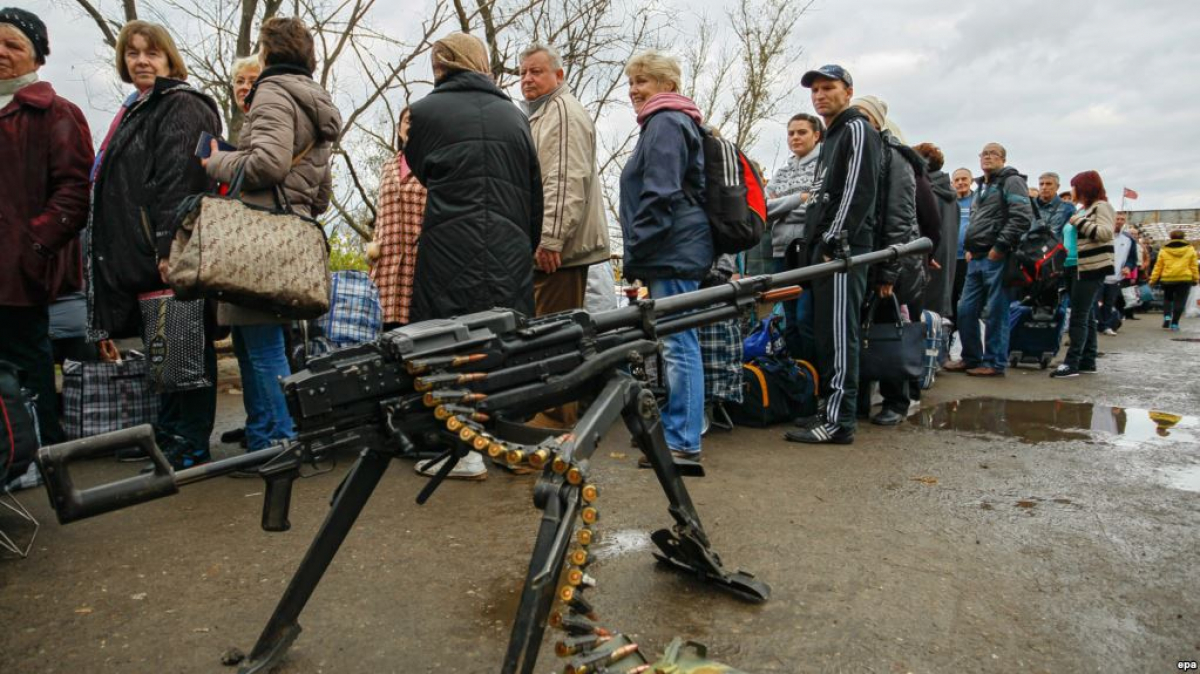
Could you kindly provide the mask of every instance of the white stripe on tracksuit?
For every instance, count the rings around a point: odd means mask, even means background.
[[[847,128],[850,133],[851,145],[850,160],[839,207],[834,219],[823,238],[828,244],[834,242],[844,226],[848,211],[854,199],[861,167],[865,140],[865,121],[861,119],[855,119],[847,123]]]
[[[826,411],[826,430],[832,434],[839,429],[839,421],[845,396],[844,389],[848,362],[847,325],[848,282],[850,276],[845,273],[836,273],[833,277],[833,319],[832,323],[834,348],[833,367],[834,375],[830,382],[831,394],[828,399]]]

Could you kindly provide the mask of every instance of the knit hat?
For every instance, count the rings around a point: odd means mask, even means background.
[[[851,105],[861,109],[873,118],[873,121],[877,123],[882,130],[888,128],[888,121],[887,117],[888,109],[887,103],[877,97],[868,95],[856,98],[852,100]]]
[[[491,76],[487,47],[479,38],[466,33],[457,32],[448,35],[435,42],[433,46],[433,57],[434,61],[449,70],[458,71],[472,71]]]
[[[36,60],[39,65],[44,64],[46,56],[50,55],[50,50],[46,26],[39,17],[28,11],[13,7],[0,9],[0,23],[10,24],[23,33],[30,41],[33,46]]]

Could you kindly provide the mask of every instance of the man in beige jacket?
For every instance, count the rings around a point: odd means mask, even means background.
[[[552,47],[536,44],[522,52],[520,65],[522,94],[541,168],[544,210],[541,243],[535,254],[535,302],[537,316],[584,307],[589,265],[608,260],[609,240],[596,161],[595,129],[590,114],[566,88],[561,57]]]

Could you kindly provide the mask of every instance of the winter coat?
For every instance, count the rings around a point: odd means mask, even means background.
[[[923,160],[917,167],[910,162],[907,154],[902,151],[903,145],[886,130],[881,134],[884,145],[883,162],[879,172],[880,179],[876,201],[876,224],[875,249],[882,250],[893,245],[909,243],[919,237],[916,207],[916,169],[924,170]],[[919,258],[910,256],[874,266],[869,271],[873,285],[896,284],[903,272],[920,275],[923,282],[923,266]],[[901,298],[901,302],[907,302],[912,298],[906,293]],[[918,264],[912,265],[909,260],[917,260]],[[911,283],[916,279],[907,279]]]
[[[970,222],[966,233],[964,249],[975,259],[986,257],[993,248],[1005,256],[1017,246],[1022,237],[1031,227],[1033,220],[1032,206],[1028,195],[1027,178],[1012,167],[1005,166],[989,179],[986,175],[977,179],[976,195],[972,205]]]
[[[778,197],[770,200],[770,206],[788,204],[783,213],[776,215],[777,209],[771,208],[771,232],[772,254],[773,258],[783,258],[789,244],[794,240],[805,238],[806,204],[799,196],[806,192],[811,193],[815,180],[817,164],[821,148],[819,143],[809,154],[801,158],[791,156],[786,165],[778,171],[769,188]],[[779,181],[783,181],[784,191],[774,191]]]
[[[232,183],[239,170],[243,172],[241,200],[248,204],[275,209],[278,203],[277,190],[280,186],[293,211],[301,215],[314,218],[327,210],[330,201],[332,148],[341,131],[342,119],[328,92],[301,69],[290,66],[272,66],[263,71],[248,98],[251,105],[239,136],[239,148],[235,151],[213,153],[207,167],[208,176],[227,184]],[[218,307],[218,322],[223,325],[247,325],[289,322],[270,313],[221,302]]]
[[[418,250],[417,244],[421,231],[426,205],[426,190],[410,171],[402,179],[400,167],[404,155],[398,154],[385,164],[379,188],[373,241],[379,246],[380,253],[371,270],[370,276],[379,291],[384,323],[409,323],[415,267]]]
[[[177,226],[176,210],[181,201],[192,194],[208,191],[212,185],[194,152],[202,132],[220,136],[221,123],[216,102],[183,81],[159,78],[150,92],[130,106],[112,136],[94,181],[92,210],[89,225],[88,279],[89,285],[89,327],[92,338],[120,338],[140,335],[141,324],[136,295],[165,288],[156,265],[159,259],[167,259]]]
[[[529,316],[534,315],[533,284],[533,255],[540,242],[544,211],[539,164],[526,117],[488,77],[475,72],[457,71],[445,77],[426,98],[412,105],[410,136],[405,148],[409,166],[428,192],[414,281],[411,321],[448,317],[498,307],[512,308]]]
[[[853,253],[867,252],[872,249],[876,220],[876,199],[883,149],[882,138],[860,110],[851,106],[838,115],[829,126],[823,141],[812,197],[808,203],[807,216],[809,223],[806,240],[807,254],[809,263],[819,263],[826,257],[832,258],[839,251],[843,237]]]
[[[1113,242],[1115,221],[1115,211],[1107,201],[1098,201],[1084,210],[1074,213],[1069,222],[1075,233],[1074,245],[1076,274],[1079,278],[1100,280],[1112,271],[1114,250]],[[1066,230],[1064,226],[1064,240]]]
[[[1075,206],[1064,201],[1056,195],[1050,202],[1044,202],[1039,198],[1035,201],[1039,212],[1035,214],[1042,224],[1049,227],[1060,242],[1063,238],[1062,231],[1064,226],[1075,212]]]
[[[1197,265],[1197,254],[1195,249],[1189,242],[1182,240],[1171,240],[1162,247],[1150,279],[1152,285],[1160,283],[1164,284],[1185,283],[1194,285],[1200,282],[1200,269]]]
[[[93,158],[91,139],[86,119],[76,106],[57,95],[49,83],[35,82],[18,90],[9,104],[0,109],[0,183],[4,192],[0,202],[0,306],[46,306],[61,294],[69,293],[82,287],[79,233],[86,224],[89,198],[88,176]]]
[[[608,228],[596,156],[595,128],[588,112],[563,85],[547,97],[529,118],[532,138],[538,154],[542,183],[544,211],[540,247],[561,253],[561,267],[569,267],[593,264],[607,260],[610,254]]]
[[[700,128],[692,118],[682,111],[664,110],[652,115],[641,128],[639,138],[632,155],[626,163],[620,178],[620,217],[624,241],[623,275],[629,279],[679,279],[702,280],[712,265],[715,255],[708,217],[700,203],[690,195],[705,194],[704,161]]]
[[[929,177],[931,190],[936,202],[940,225],[940,239],[932,258],[940,265],[941,269],[929,269],[930,278],[926,290],[925,300],[926,308],[943,316],[951,316],[954,312],[952,305],[953,285],[957,263],[957,246],[960,212],[957,195],[952,186],[950,176],[940,170],[929,173]]]

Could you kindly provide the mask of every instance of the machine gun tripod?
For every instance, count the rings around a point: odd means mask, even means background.
[[[684,474],[703,475],[699,464],[671,459],[654,396],[625,370],[656,351],[658,337],[733,318],[771,291],[851,268],[930,251],[925,238],[911,244],[770,276],[761,276],[598,314],[577,312],[527,319],[506,309],[419,323],[386,333],[378,342],[328,354],[284,381],[285,394],[300,436],[283,446],[174,473],[156,447],[148,426],[42,449],[38,458],[52,503],[62,524],[176,493],[180,486],[256,465],[267,484],[262,526],[269,531],[286,531],[291,486],[303,461],[345,445],[361,448],[360,455],[336,491],[330,510],[240,673],[263,674],[278,664],[301,631],[298,617],[391,462],[426,449],[440,448],[447,461],[417,498],[423,503],[467,451],[486,453],[495,460],[540,470],[533,501],[543,513],[504,662],[502,674],[533,673],[546,625],[562,628],[569,636],[555,650],[571,660],[565,672],[624,671],[645,661],[635,646],[597,625],[594,610],[582,595],[595,583],[588,573],[600,491],[591,481],[591,459],[603,435],[621,418],[654,469],[675,524],[652,535],[660,561],[750,601],[766,601],[771,589],[751,574],[727,569],[711,545],[681,478]],[[78,460],[134,444],[152,455],[154,472],[81,491],[72,484],[69,466]],[[532,429],[520,423],[532,413],[570,401],[584,401],[587,410],[569,432]]]

